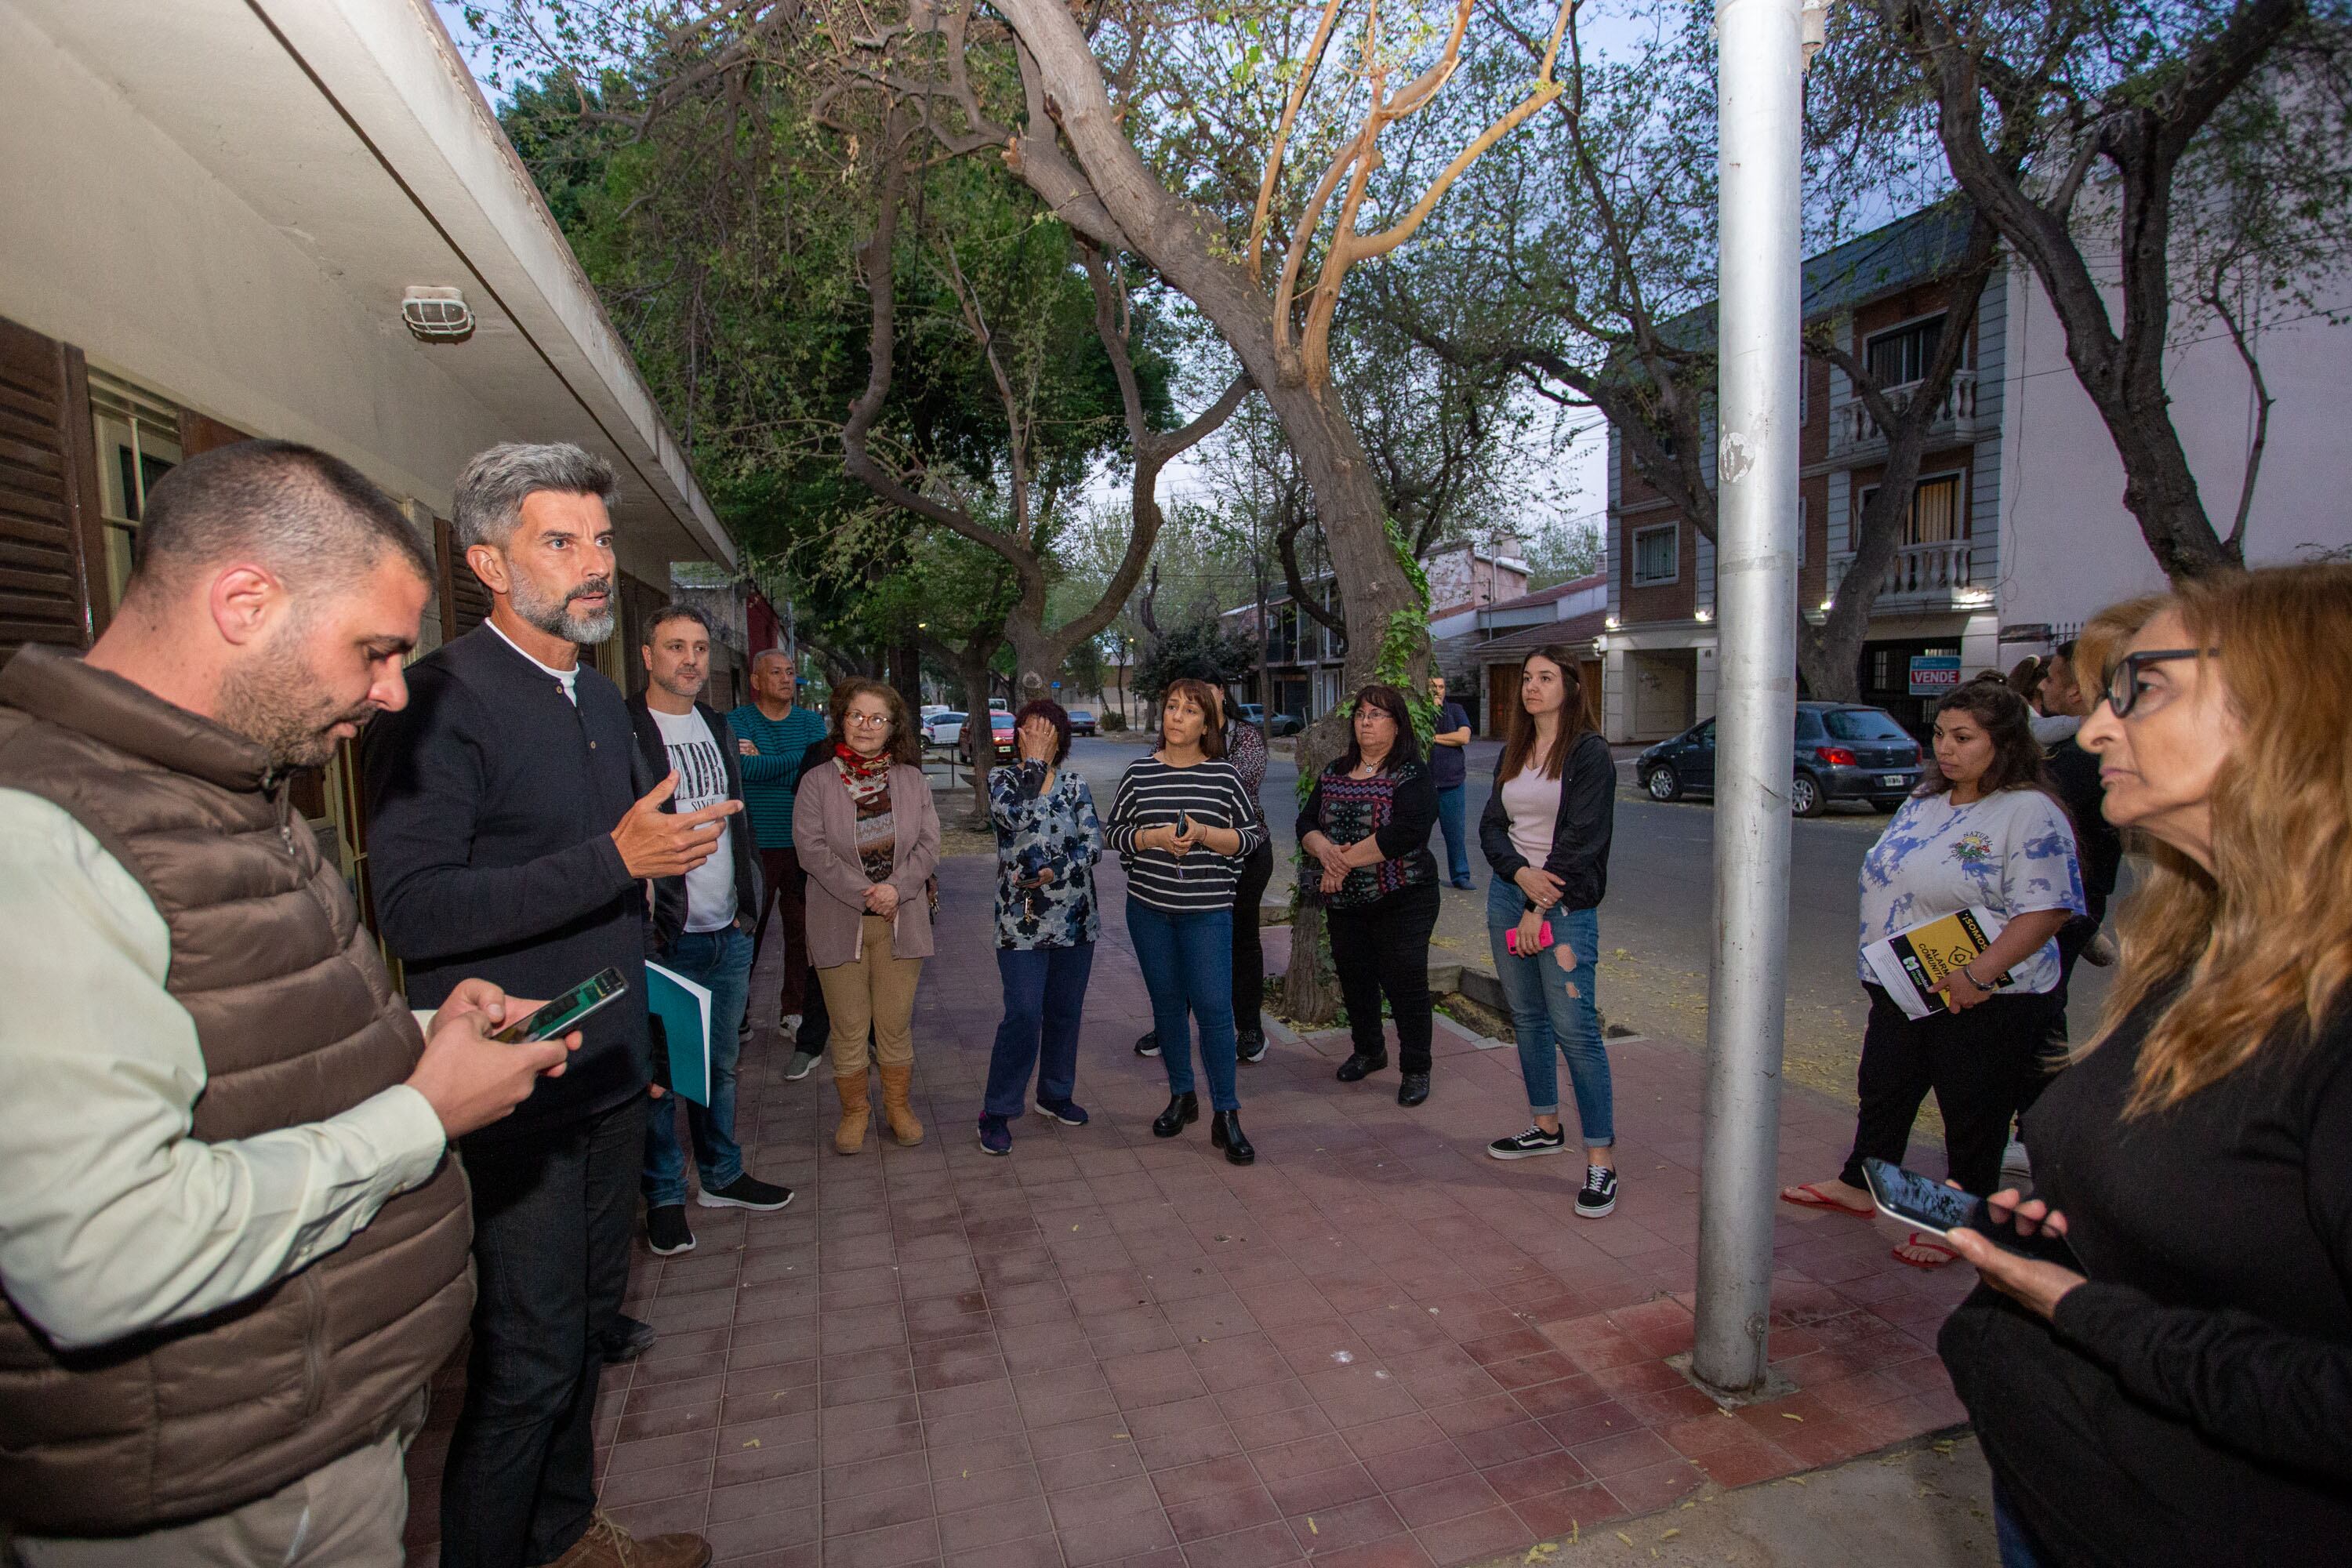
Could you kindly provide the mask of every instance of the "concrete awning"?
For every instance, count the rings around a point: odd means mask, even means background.
[[[639,575],[663,582],[672,559],[737,560],[635,364],[426,0],[13,0],[0,14],[0,313],[85,349],[93,366],[156,380],[181,400],[239,428],[311,441],[350,458],[387,487],[443,511],[463,456],[493,439],[566,439],[605,454],[622,476],[622,561]],[[479,323],[467,342],[430,345],[413,341],[398,319],[403,291],[413,286],[459,288]]]

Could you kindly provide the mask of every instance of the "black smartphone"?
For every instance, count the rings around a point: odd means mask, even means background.
[[[489,1037],[503,1043],[529,1043],[555,1037],[571,1031],[579,1022],[625,994],[629,987],[618,968],[608,968],[541,1006],[527,1016],[506,1026]]]
[[[1981,1199],[1880,1159],[1869,1158],[1863,1162],[1866,1184],[1879,1211],[1918,1228],[1941,1236],[1961,1228],[1973,1230],[2002,1249],[2021,1257],[2055,1263],[2079,1273],[2083,1267],[2063,1237],[2042,1230],[2031,1237],[2019,1235],[2013,1225],[1999,1219]]]

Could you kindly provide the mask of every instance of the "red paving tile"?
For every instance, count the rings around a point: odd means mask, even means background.
[[[722,1561],[764,1568],[1446,1568],[1670,1504],[1697,1485],[1744,1486],[1844,1458],[1966,1419],[1933,1352],[1935,1327],[1972,1282],[1964,1267],[1921,1276],[1888,1257],[1895,1236],[1846,1217],[1790,1210],[1777,1216],[1771,1356],[1796,1393],[1726,1417],[1664,1361],[1690,1345],[1701,1057],[1669,1040],[1614,1050],[1626,1144],[1649,1170],[1608,1223],[1574,1223],[1572,1186],[1478,1156],[1476,1131],[1523,1112],[1510,1064],[1443,1031],[1444,1115],[1415,1114],[1328,1081],[1342,1037],[1282,1044],[1242,1081],[1258,1163],[1238,1172],[1216,1158],[1201,1129],[1162,1142],[1145,1129],[1166,1095],[1160,1067],[1128,1051],[1150,1015],[1120,921],[1117,868],[1103,868],[1109,916],[1089,995],[1079,1097],[1096,1111],[1087,1129],[1018,1125],[1013,1159],[988,1160],[969,1140],[996,1018],[988,861],[958,858],[941,867],[941,939],[918,998],[918,1109],[936,1132],[913,1150],[871,1142],[856,1160],[832,1155],[824,1075],[788,1084],[774,1038],[757,1028],[746,1055],[740,1126],[752,1169],[800,1189],[782,1214],[698,1215],[698,1252],[665,1261],[638,1251],[627,1302],[664,1333],[642,1362],[607,1371],[596,1416],[605,1505],[634,1529],[703,1529]],[[411,1552],[432,1562],[440,1467],[462,1388],[454,1371],[436,1381],[434,1421],[411,1451]],[[1784,1176],[1811,1174],[1843,1140],[1847,1113],[1795,1088],[1783,1091]]]

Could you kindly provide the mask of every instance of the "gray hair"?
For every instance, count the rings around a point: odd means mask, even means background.
[[[677,620],[688,620],[699,626],[708,637],[715,640],[716,635],[709,618],[702,609],[689,603],[673,600],[665,604],[646,619],[641,638],[646,647],[652,647],[659,628],[666,624]]]
[[[458,479],[452,508],[452,527],[460,550],[478,544],[502,546],[520,521],[523,503],[531,494],[546,491],[596,496],[611,510],[618,499],[614,468],[602,458],[571,443],[503,443],[471,458]]]
[[[782,647],[771,647],[761,651],[753,656],[750,663],[750,668],[756,671],[762,660],[774,659],[784,661],[789,665],[791,661],[791,656]]]

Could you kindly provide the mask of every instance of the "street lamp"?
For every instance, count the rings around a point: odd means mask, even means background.
[[[1715,856],[1716,930],[1702,1146],[1693,1380],[1720,1398],[1743,1400],[1767,1394],[1780,1082],[1784,1042],[1790,815],[1786,797],[1793,765],[1798,528],[1802,73],[1825,22],[1826,0],[1722,0],[1718,6],[1719,392],[1717,587],[1719,645]]]

